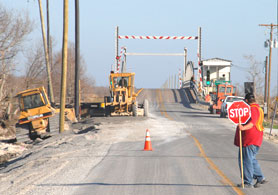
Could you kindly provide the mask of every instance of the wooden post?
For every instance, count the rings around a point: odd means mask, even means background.
[[[118,53],[119,48],[118,44],[119,46],[119,37],[118,39],[119,33],[119,28],[120,27],[116,26],[115,33],[115,70],[114,70],[116,73],[117,69],[118,61],[117,57],[118,59],[118,55],[119,51]]]
[[[272,52],[272,46],[273,42],[272,44],[273,29],[273,25],[271,24],[270,38],[269,53],[269,61],[268,66],[269,64],[268,73],[268,86],[267,101],[267,119],[270,119],[270,90],[271,74],[271,68]]]
[[[59,127],[59,131],[61,134],[64,130],[65,112],[64,113],[65,107],[66,92],[66,88],[67,64],[67,58],[68,40],[68,0],[64,0],[64,10],[63,29],[63,40],[62,59],[62,73],[61,86],[60,105],[60,114]]]
[[[43,41],[44,46],[45,60],[47,73],[48,81],[48,87],[49,91],[48,92],[50,96],[50,102],[53,103],[54,103],[54,98],[52,85],[51,74],[49,62],[49,54],[48,50],[46,37],[44,23],[44,19],[42,9],[42,5],[41,0],[38,0],[39,7],[40,13],[41,26]]]
[[[268,76],[268,56],[266,56],[265,65],[265,81],[264,96],[264,103],[266,106],[267,98],[267,90]]]
[[[271,61],[272,61],[271,59],[272,55],[273,35],[273,28],[278,26],[277,24],[272,24],[272,23],[270,24],[259,24],[259,26],[270,27],[270,32],[269,49],[269,59],[268,66],[269,64],[268,73],[268,84],[267,89],[268,87],[267,92],[268,90],[267,95],[267,119],[270,119],[270,90],[271,74]]]
[[[184,64],[183,71],[184,73],[182,77],[182,80],[185,81],[185,75],[187,64],[187,48],[184,48]],[[194,69],[193,71],[193,76],[194,74]]]
[[[80,35],[79,16],[79,0],[75,0],[75,101],[74,99],[75,105],[75,114],[78,121],[80,118],[80,111],[79,113],[80,107],[80,86],[79,88],[80,82]]]

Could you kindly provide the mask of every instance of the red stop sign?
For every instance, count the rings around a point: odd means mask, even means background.
[[[228,118],[233,122],[236,124],[239,124],[239,116],[241,119],[241,123],[244,124],[250,119],[251,115],[251,111],[250,107],[246,102],[242,101],[235,101],[228,109]]]

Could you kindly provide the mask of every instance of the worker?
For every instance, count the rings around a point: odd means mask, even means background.
[[[123,87],[127,87],[127,79],[123,77],[122,77],[119,82],[119,86]]]
[[[192,75],[190,82],[190,88],[193,89],[194,89],[195,81],[193,76]]]
[[[262,110],[256,102],[254,94],[248,92],[245,97],[245,101],[250,105],[251,109],[251,117],[248,122],[244,125],[238,125],[237,128],[234,141],[234,144],[239,147],[240,146],[239,139],[239,129],[242,133],[242,154],[243,164],[244,186],[247,188],[260,187],[260,185],[266,183],[267,181],[264,176],[262,172],[259,164],[256,158],[256,156],[259,150],[263,140],[263,124],[262,126],[264,114]],[[239,167],[241,167],[240,156],[240,152],[238,160],[239,164]],[[253,185],[253,179],[257,182]],[[241,187],[242,184],[239,184],[236,186]]]

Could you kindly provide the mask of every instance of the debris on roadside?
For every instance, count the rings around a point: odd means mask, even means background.
[[[16,157],[20,155],[26,150],[28,149],[28,145],[23,143],[12,144],[6,143],[1,143],[0,141],[0,164],[7,162],[8,160]]]
[[[265,129],[264,132],[264,139],[268,140],[273,143],[278,144],[278,131],[277,129],[273,129],[271,134],[270,135],[269,129]]]
[[[17,104],[13,102],[15,102],[14,98],[8,97],[1,101],[0,104],[0,141],[8,142],[12,142],[16,141],[16,128],[15,126],[18,120],[19,114],[19,108]]]

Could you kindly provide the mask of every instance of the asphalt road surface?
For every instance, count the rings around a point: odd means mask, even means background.
[[[145,90],[144,98],[148,98],[152,105],[151,117],[157,116],[162,118],[164,128],[167,123],[174,123],[167,129],[169,136],[167,134],[152,136],[152,130],[150,128],[153,151],[142,151],[143,147],[141,142],[135,141],[121,142],[112,145],[106,155],[98,165],[92,168],[86,177],[82,182],[78,183],[66,184],[77,187],[73,194],[139,194],[163,194],[167,195],[172,194],[277,194],[278,190],[278,171],[277,164],[278,160],[277,145],[272,144],[265,141],[262,146],[257,158],[266,177],[270,181],[259,188],[249,189],[236,188],[236,184],[241,182],[237,160],[238,152],[238,148],[233,145],[233,141],[235,130],[235,126],[227,119],[219,118],[219,115],[211,115],[208,111],[201,109],[197,106],[186,101],[181,93],[176,90]],[[173,131],[177,133],[170,133]]]
[[[146,89],[139,95],[139,104],[145,99],[149,99],[150,113],[149,117],[98,117],[85,119],[71,126],[68,131],[58,134],[54,127],[50,129],[53,136],[45,140],[36,140],[32,143],[22,147],[23,151],[21,155],[0,166],[0,194],[9,195],[66,195],[70,194],[81,195],[97,194],[102,195],[135,195],[210,194],[214,195],[231,194],[278,194],[278,170],[277,166],[278,156],[277,151],[278,145],[265,140],[257,157],[268,182],[259,188],[251,189],[236,188],[236,184],[241,182],[237,158],[239,149],[232,144],[235,132],[235,126],[227,119],[211,114],[199,104],[193,103],[194,99],[190,91]],[[146,129],[150,129],[151,142],[153,151],[143,151],[145,139]]]

